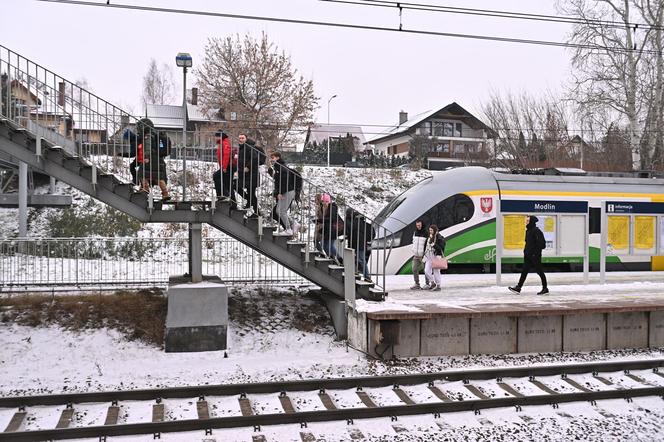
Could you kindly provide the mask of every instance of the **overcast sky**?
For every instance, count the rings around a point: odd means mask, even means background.
[[[39,2],[35,0],[2,0],[3,21],[0,31],[1,44],[71,80],[85,78],[95,93],[112,102],[139,112],[142,79],[151,58],[174,65],[176,52],[191,52],[195,66],[202,60],[207,37],[250,33],[258,37],[262,31],[292,58],[293,65],[306,77],[312,78],[321,106],[316,116],[318,121],[326,123],[328,97],[337,94],[331,105],[331,123],[388,125],[396,123],[400,109],[412,115],[456,101],[470,111],[479,115],[482,103],[491,90],[543,92],[547,89],[558,90],[569,75],[570,51],[563,48],[483,41],[456,38],[278,23],[250,20],[148,12]],[[392,27],[399,27],[398,10],[322,2],[317,0],[143,0],[110,0],[116,3],[212,11],[217,12]],[[403,28],[541,40],[564,41],[569,25],[429,12],[403,11]],[[427,0],[422,3],[547,14],[555,14],[554,1],[478,0]],[[177,102],[181,102],[181,70],[175,70]]]

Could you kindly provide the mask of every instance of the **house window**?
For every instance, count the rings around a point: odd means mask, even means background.
[[[454,136],[457,137],[461,137],[462,135],[462,124],[457,122],[455,126],[456,128]]]
[[[433,121],[433,135],[436,136],[443,136],[443,122],[439,121],[435,121],[434,123]]]
[[[445,136],[450,137],[454,135],[454,125],[453,123],[445,122],[443,124],[443,136]]]
[[[427,121],[423,123],[422,124],[419,129],[419,134],[422,135],[427,136],[431,136],[432,132],[431,127],[431,121]]]
[[[237,119],[237,113],[235,112],[230,112],[230,120],[232,121],[236,121]]]
[[[436,152],[440,152],[449,153],[449,142],[441,142],[443,143],[439,143],[434,147],[434,151]]]

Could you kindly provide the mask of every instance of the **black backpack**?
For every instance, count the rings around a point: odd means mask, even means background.
[[[546,247],[546,242],[543,234],[541,230],[537,228],[536,233],[536,243],[537,247],[541,250],[544,250]]]

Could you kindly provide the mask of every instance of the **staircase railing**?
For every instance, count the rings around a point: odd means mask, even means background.
[[[219,138],[211,131],[187,132],[184,136],[179,128],[168,129],[157,127],[133,116],[89,91],[83,85],[72,82],[0,45],[0,113],[39,137],[43,137],[94,166],[92,174],[111,174],[147,193],[149,200],[181,201],[186,182],[187,202],[201,202],[204,209],[216,207],[212,175],[220,167],[215,156]],[[374,282],[381,290],[385,288],[385,267],[391,251],[392,232],[348,204],[340,194],[331,190],[333,184],[319,185],[303,178],[299,181],[298,198],[288,190],[283,195],[274,189],[290,189],[297,174],[290,168],[285,168],[276,185],[268,173],[269,169],[280,171],[282,166],[270,164],[268,157],[274,152],[270,148],[266,154],[247,143],[249,173],[242,170],[223,175],[220,193],[242,204],[253,207],[253,212],[262,216],[268,224],[274,221],[293,231],[291,239],[304,242],[305,261],[314,262],[316,250],[338,261],[343,253],[342,246],[348,246],[356,250],[356,271]],[[187,177],[183,176],[183,157],[193,164],[187,168]],[[251,158],[258,158],[260,165],[253,167]],[[160,188],[153,197],[154,186]],[[281,197],[289,202],[279,202]],[[289,225],[292,219],[297,225]],[[190,145],[195,139],[197,146]],[[154,207],[166,208],[163,204]]]

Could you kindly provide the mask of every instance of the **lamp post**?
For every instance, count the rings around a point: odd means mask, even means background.
[[[329,131],[330,119],[330,103],[333,99],[337,97],[337,95],[335,94],[329,98],[328,102],[327,111],[328,109],[327,116],[328,131],[327,144],[327,166],[329,169],[330,165],[330,135]]]
[[[182,193],[182,200],[186,202],[186,127],[187,117],[186,94],[186,82],[187,68],[192,67],[192,58],[190,54],[181,52],[176,55],[176,65],[183,68],[183,130],[182,134],[183,138],[183,177],[182,184],[183,188]]]

